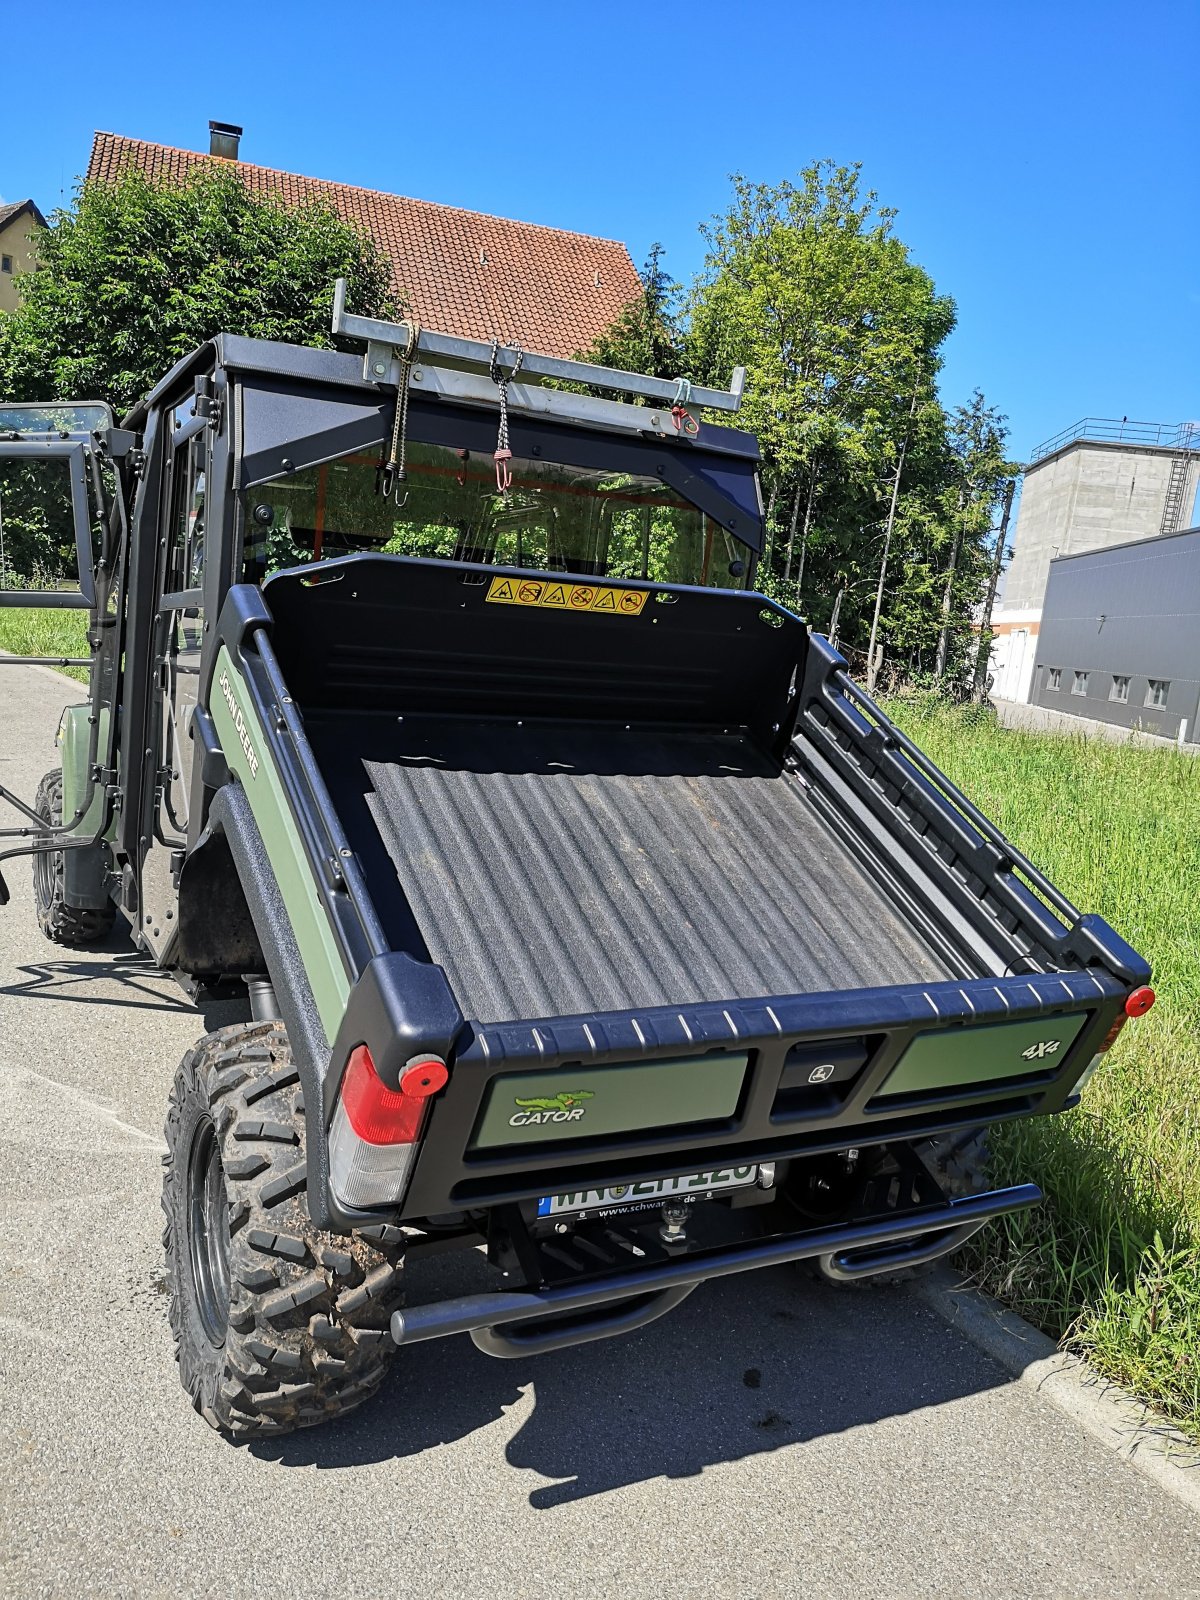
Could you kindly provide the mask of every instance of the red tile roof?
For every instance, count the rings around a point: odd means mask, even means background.
[[[323,202],[370,233],[393,262],[395,286],[422,325],[466,338],[515,340],[540,353],[568,357],[588,348],[639,290],[638,278],[626,248],[622,243],[238,162],[235,169],[251,188],[276,194],[287,204]],[[87,173],[88,180],[111,181],[130,163],[152,178],[183,179],[195,167],[216,162],[219,158],[97,131]]]

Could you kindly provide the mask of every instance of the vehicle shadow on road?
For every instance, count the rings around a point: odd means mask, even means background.
[[[119,987],[120,995],[104,995],[104,1005],[114,1007],[133,1007],[144,1010],[179,1010],[179,1003],[162,992],[162,979],[148,956],[126,948],[105,960],[109,946],[98,946],[95,954],[33,963],[16,967],[17,979],[0,985],[0,995],[20,999],[46,999],[58,1002],[95,1003],[97,997],[91,986],[98,981]],[[114,937],[112,949],[121,949]]]
[[[156,968],[149,954],[130,947],[128,935],[115,931],[108,939],[79,954],[15,967],[16,979],[0,985],[0,997],[94,1004],[98,1000],[93,985],[98,982],[110,986],[102,1001],[105,1007],[177,1012],[192,1004],[169,976]],[[248,1020],[249,1008],[245,999],[202,995],[193,1005],[203,1020],[203,1032],[235,1022]]]
[[[703,1285],[677,1311],[637,1334],[553,1354],[510,1361],[485,1357],[464,1337],[421,1344],[401,1354],[380,1397],[342,1422],[250,1447],[255,1455],[290,1466],[344,1467],[410,1456],[497,1423],[513,1405],[534,1406],[502,1451],[508,1466],[554,1481],[531,1488],[529,1504],[542,1510],[644,1480],[695,1476],[708,1468],[944,1403],[1009,1382],[1008,1376],[900,1288],[833,1290],[805,1280],[793,1269],[779,1269]]]

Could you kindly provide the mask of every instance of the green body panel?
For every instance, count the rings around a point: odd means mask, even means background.
[[[279,777],[271,761],[262,728],[252,708],[246,685],[223,646],[216,661],[209,711],[228,766],[243,785],[280,891],[328,1040],[333,1040],[344,1012],[351,985]]]
[[[91,729],[89,723],[90,705],[86,703],[66,708],[62,715],[56,737],[63,775],[63,815],[65,820],[73,816],[83,799],[87,789],[89,744]],[[73,832],[85,836],[93,835],[99,823],[103,800],[102,790],[97,787],[87,812]],[[103,750],[106,744],[110,711],[106,705],[99,713],[98,749]],[[116,821],[115,814],[105,838],[111,838],[115,830]]]
[[[949,1029],[920,1034],[910,1045],[880,1089],[875,1099],[917,1092],[957,1088],[1049,1070],[1058,1066],[1088,1019],[1087,1014],[1065,1014],[1044,1019],[987,1026]]]
[[[477,1149],[618,1134],[730,1118],[736,1111],[749,1058],[745,1053],[686,1060],[671,1060],[602,1067],[564,1069],[500,1076],[490,1087],[472,1146]]]

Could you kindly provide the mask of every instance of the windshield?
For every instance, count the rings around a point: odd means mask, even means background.
[[[492,456],[425,444],[408,445],[406,479],[391,500],[378,493],[378,460],[372,455],[354,454],[277,479],[245,492],[247,579],[254,582],[283,567],[364,550],[685,585],[742,588],[747,582],[747,551],[731,534],[656,478],[562,466],[531,458],[511,459],[512,487],[500,493]]]

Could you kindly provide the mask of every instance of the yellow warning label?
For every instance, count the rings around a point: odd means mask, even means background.
[[[630,616],[639,615],[647,600],[647,592],[590,584],[497,577],[492,580],[486,598],[487,602]]]

